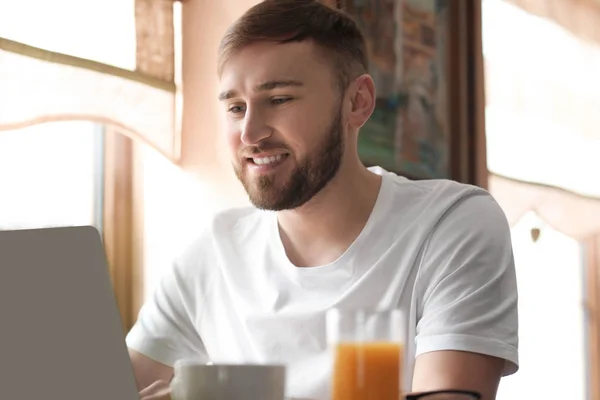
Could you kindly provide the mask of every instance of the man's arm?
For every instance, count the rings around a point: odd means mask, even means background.
[[[418,392],[447,389],[457,389],[472,390],[482,394],[482,400],[491,400],[495,398],[504,367],[505,361],[499,358],[475,353],[449,350],[447,351],[436,351],[420,355],[416,360],[413,378],[413,386],[411,391]]]
[[[518,369],[518,298],[510,228],[504,214],[498,205],[488,193],[480,189],[475,189],[453,206],[437,224],[423,253],[418,285],[420,302],[416,340],[417,347],[412,392],[448,389],[474,390],[482,394],[482,400],[495,400],[501,376],[512,374]]]
[[[154,290],[153,294],[142,306],[136,322],[125,338],[137,386],[141,399],[153,400],[169,398],[163,395],[167,393],[169,383],[173,375],[173,367],[179,359],[193,358],[200,360],[207,359],[206,351],[194,323],[196,304],[195,290],[201,286],[198,282],[198,275],[190,272],[195,270],[196,264],[189,264],[196,258],[188,253],[195,249],[192,247],[167,269]]]
[[[131,361],[137,386],[138,392],[140,392],[154,383],[158,381],[163,381],[167,382],[170,381],[173,375],[173,368],[152,359],[134,350],[129,349],[129,354]]]

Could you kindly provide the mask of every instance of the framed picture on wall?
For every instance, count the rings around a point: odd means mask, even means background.
[[[335,5],[354,18],[365,35],[369,54],[370,73],[375,82],[377,95],[375,112],[361,130],[359,137],[359,153],[366,166],[376,165],[413,179],[452,179],[468,183],[481,184],[481,171],[477,171],[485,162],[484,134],[479,119],[483,117],[484,104],[472,105],[483,100],[476,88],[477,60],[476,38],[480,37],[476,24],[478,8],[473,0],[336,0]]]

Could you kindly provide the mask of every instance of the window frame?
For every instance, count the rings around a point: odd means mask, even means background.
[[[584,241],[585,283],[585,310],[587,326],[587,338],[586,342],[588,351],[587,376],[588,398],[591,400],[600,400],[600,233]]]
[[[105,131],[103,148],[104,174],[103,178],[104,194],[102,208],[103,217],[102,222],[103,232],[102,236],[114,290],[125,334],[132,328],[142,303],[143,275],[143,211],[142,182],[140,178],[140,163],[136,148],[137,144],[134,140],[111,127],[107,127]]]

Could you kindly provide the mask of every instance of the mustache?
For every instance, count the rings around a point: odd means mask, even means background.
[[[238,151],[238,155],[242,158],[244,158],[252,155],[270,151],[284,151],[288,153],[292,153],[291,152],[288,147],[281,143],[275,143],[271,144],[262,144],[254,146],[247,146],[243,147]]]

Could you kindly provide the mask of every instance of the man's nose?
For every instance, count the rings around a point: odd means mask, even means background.
[[[272,135],[272,130],[266,122],[264,117],[263,117],[255,110],[253,111],[247,111],[243,123],[241,133],[241,141],[246,145],[254,145],[267,138]]]

